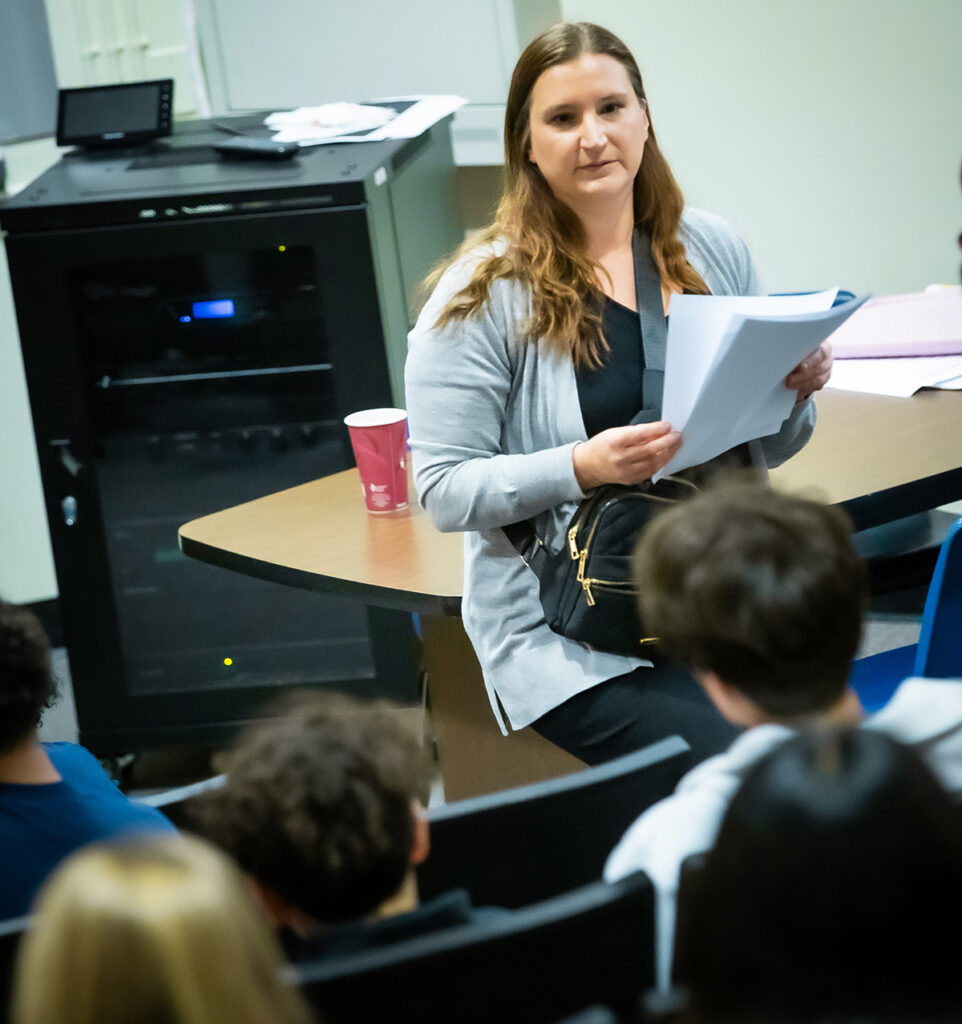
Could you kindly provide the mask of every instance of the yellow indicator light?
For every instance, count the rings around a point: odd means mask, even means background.
[[[279,245],[278,247],[278,251],[282,253],[286,251],[287,248],[286,245]]]
[[[223,664],[228,667],[232,665],[233,663],[233,659],[229,657],[225,657],[223,660]]]

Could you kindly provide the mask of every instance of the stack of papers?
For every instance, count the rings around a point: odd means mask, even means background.
[[[274,113],[265,118],[264,124],[275,131],[273,140],[279,142],[293,142],[303,146],[342,142],[378,141],[416,137],[438,121],[457,110],[467,102],[465,98],[453,95],[415,95],[382,99],[360,104],[338,102]]]
[[[900,397],[909,397],[922,388],[929,387],[933,388],[962,390],[962,355],[946,356],[835,360],[831,378],[827,386],[835,389]]]
[[[337,102],[310,107],[301,107],[294,110],[271,113],[263,123],[275,131],[274,141],[280,142],[329,141],[340,136],[367,133],[381,127],[396,117],[398,112],[393,108],[375,105]]]
[[[882,297],[870,300],[830,338],[836,359],[829,387],[852,391],[907,397],[924,387],[962,390],[962,288],[934,286],[924,292]]]
[[[672,298],[661,418],[684,435],[681,450],[653,479],[702,463],[746,441],[776,433],[792,411],[797,395],[785,387],[784,378],[862,305],[864,296],[833,307],[838,288],[816,293],[759,297],[676,295]]]
[[[877,297],[870,300],[832,336],[831,341],[836,359],[917,356],[962,355],[962,287],[937,288],[918,293]]]

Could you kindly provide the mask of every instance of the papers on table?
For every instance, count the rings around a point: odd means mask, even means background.
[[[363,104],[345,103],[332,103],[269,114],[264,124],[275,130],[273,140],[279,142],[295,142],[302,146],[341,142],[378,141],[390,139],[414,138],[435,123],[467,103],[465,98],[453,95],[414,95],[401,97],[384,98]]]
[[[908,397],[923,387],[962,390],[962,355],[907,358],[847,359],[835,361],[831,378],[827,386],[831,388],[866,393]]]
[[[340,136],[370,133],[386,124],[397,116],[398,111],[394,108],[372,104],[361,104],[342,102],[335,102],[316,106],[272,113],[265,118],[264,124],[275,131],[274,141],[280,142],[329,141]]]
[[[881,297],[870,300],[830,338],[836,358],[829,387],[843,390],[906,397],[925,387],[962,390],[962,288],[955,286],[929,286],[925,292]]]
[[[677,295],[672,298],[662,409],[662,418],[683,434],[683,445],[676,457],[652,479],[704,462],[745,441],[776,433],[790,413],[797,395],[783,386],[785,377],[864,302],[864,296],[832,308],[837,288],[818,293],[760,297],[740,297]]]
[[[831,340],[835,359],[885,357],[962,355],[962,287],[954,286],[913,293],[872,298],[834,334]]]

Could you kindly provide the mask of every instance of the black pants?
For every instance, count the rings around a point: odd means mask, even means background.
[[[531,727],[547,739],[591,765],[628,753],[672,734],[682,735],[692,749],[693,764],[727,748],[740,731],[721,716],[688,670],[675,661],[659,661],[653,668],[639,668],[630,673],[613,678],[574,696],[533,722]]]

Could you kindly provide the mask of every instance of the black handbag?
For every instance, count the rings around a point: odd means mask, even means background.
[[[547,623],[554,632],[601,650],[647,658],[656,652],[657,637],[648,636],[639,618],[637,604],[639,591],[631,575],[631,555],[642,530],[653,517],[669,506],[694,495],[699,490],[694,483],[679,477],[666,477],[654,484],[649,480],[633,486],[610,484],[597,488],[581,502],[568,524],[564,548],[553,555],[537,536],[530,521],[512,524],[502,529],[539,580],[541,601]]]
[[[637,611],[638,592],[631,578],[631,554],[642,529],[661,509],[698,492],[696,485],[681,477],[665,477],[654,484],[649,480],[636,485],[603,484],[582,500],[568,525],[565,547],[553,555],[538,538],[530,521],[518,522],[502,528],[525,562],[538,575],[541,601],[548,625],[554,632],[602,650],[648,658],[657,653],[657,639],[646,634]],[[651,256],[649,239],[636,233],[632,245],[644,360],[644,395],[648,406],[630,422],[639,423],[659,420],[667,344],[667,331],[662,304],[660,276]]]

